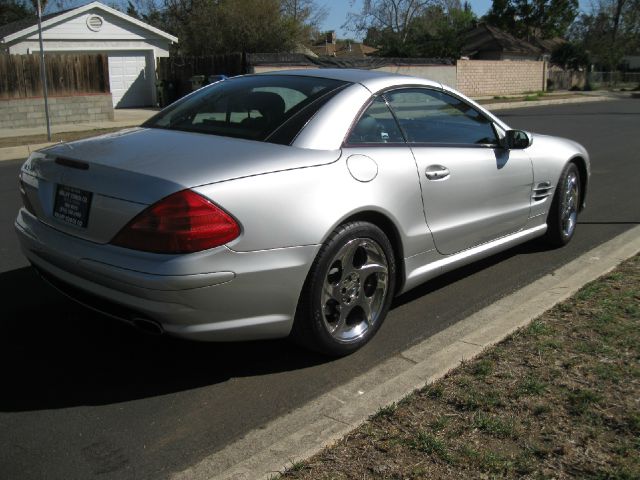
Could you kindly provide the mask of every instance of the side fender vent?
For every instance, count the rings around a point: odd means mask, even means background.
[[[534,186],[532,196],[532,202],[542,202],[546,200],[550,196],[553,191],[553,186],[548,182],[540,182]]]

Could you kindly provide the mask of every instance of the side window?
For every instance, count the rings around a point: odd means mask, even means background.
[[[371,144],[394,143],[404,143],[404,139],[396,121],[383,98],[378,96],[365,111],[352,129],[347,140],[346,144]]]
[[[390,106],[394,112],[409,143],[461,144],[497,144],[497,139],[491,121],[470,105],[457,98],[442,92],[426,89],[407,89],[390,92],[385,95]]]

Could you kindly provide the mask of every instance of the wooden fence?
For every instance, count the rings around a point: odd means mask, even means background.
[[[110,93],[108,65],[107,57],[103,54],[46,54],[46,71],[49,96],[64,96],[77,94],[98,93]],[[26,55],[0,55],[0,99],[9,99],[41,97],[43,93],[40,71],[40,54],[28,54]]]
[[[211,75],[225,75],[229,77],[248,73],[248,69],[245,55],[241,53],[231,53],[231,54],[200,57],[172,56],[167,58],[157,58],[157,80],[163,83],[164,97],[162,104],[167,104],[191,92],[192,88],[191,78],[195,76],[205,76],[204,84],[208,83],[207,78]]]

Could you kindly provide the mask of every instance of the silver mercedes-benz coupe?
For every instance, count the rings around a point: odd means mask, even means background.
[[[345,355],[364,345],[380,327],[394,297],[444,272],[540,236],[553,246],[565,245],[575,233],[577,215],[584,205],[590,170],[588,152],[574,141],[515,130],[463,95],[443,85],[423,79],[369,71],[320,69],[241,76],[209,85],[172,104],[138,128],[50,147],[30,155],[19,174],[23,201],[15,225],[25,255],[46,281],[85,305],[148,330],[192,339],[226,341],[292,336],[299,343],[329,355]]]

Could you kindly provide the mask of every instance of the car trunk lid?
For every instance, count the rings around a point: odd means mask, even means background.
[[[29,203],[40,220],[66,233],[100,243],[107,243],[137,214],[156,201],[180,190],[242,177],[329,163],[339,159],[340,151],[316,151],[252,141],[192,133],[153,129],[136,128],[88,139],[50,147],[35,154],[24,164],[21,176],[23,189]]]

